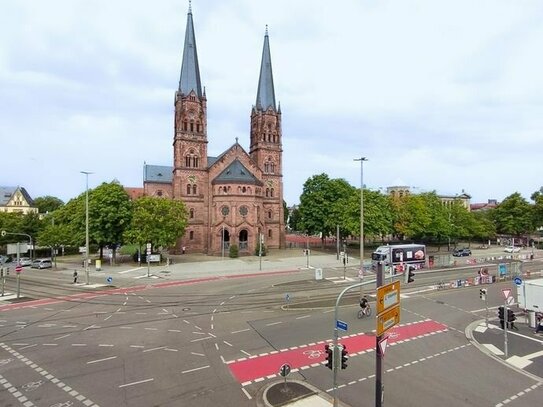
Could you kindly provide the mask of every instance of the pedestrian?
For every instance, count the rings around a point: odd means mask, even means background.
[[[539,333],[540,331],[543,332],[543,314],[539,313],[536,316],[537,319],[536,324],[536,331],[533,333]]]
[[[184,245],[182,248],[182,254],[185,254],[186,247]]]
[[[74,270],[73,275],[73,280],[74,278],[73,284],[76,284],[77,283],[78,275],[77,270]]]

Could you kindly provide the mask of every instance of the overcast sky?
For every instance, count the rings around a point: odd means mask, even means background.
[[[527,198],[543,185],[543,1],[474,0],[273,0],[193,0],[192,5],[202,82],[206,88],[208,104],[208,155],[217,156],[238,140],[248,152],[250,114],[256,95],[264,31],[268,23],[276,97],[283,112],[284,197],[289,205],[298,203],[305,180],[322,172],[360,187],[360,163],[352,160],[365,155],[364,182],[372,190],[398,184],[445,194],[470,193],[473,203],[504,198],[517,191]],[[117,179],[125,186],[142,187],[142,164],[173,165],[173,96],[178,85],[188,6],[188,0],[139,1],[135,0],[51,0],[45,1],[1,0],[0,9],[0,186],[24,186],[33,198],[50,194],[67,201],[85,190],[85,176],[79,171],[90,171],[89,188]]]

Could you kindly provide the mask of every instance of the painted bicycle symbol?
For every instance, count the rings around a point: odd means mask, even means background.
[[[73,406],[73,402],[71,401],[65,401],[67,402],[57,403],[56,403],[50,406],[51,407],[69,407]]]
[[[400,334],[394,331],[393,331],[389,333],[388,336],[391,339],[395,339],[399,337],[400,335]]]
[[[6,358],[8,359],[1,359],[0,362],[0,366],[2,366],[7,364],[11,362],[13,360],[10,358]]]
[[[320,357],[320,356],[324,354],[324,352],[320,350],[307,350],[302,353],[305,355],[310,359],[316,359]]]
[[[28,392],[36,390],[39,387],[44,384],[44,380],[40,380],[35,382],[30,382],[26,384],[23,385],[22,388],[25,392]]]

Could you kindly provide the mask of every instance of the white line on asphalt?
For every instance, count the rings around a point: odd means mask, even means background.
[[[100,344],[97,346],[102,347],[114,347],[114,345],[112,344]]]
[[[201,356],[206,356],[204,354],[193,352],[191,352],[192,355]]]
[[[148,313],[144,312],[137,312],[134,314],[139,315],[145,315]]]
[[[84,331],[91,329],[101,328],[100,327],[100,326],[95,325],[91,325],[91,326],[84,328]]]
[[[214,324],[211,324],[211,328],[209,329],[213,330],[214,328]]]
[[[110,315],[103,320],[106,321],[112,317],[112,315]]]
[[[248,356],[251,356],[251,354],[243,350],[241,350],[239,351]]]
[[[122,326],[118,328],[122,329],[133,329],[133,327],[129,326]]]
[[[199,330],[202,330],[202,328],[198,326],[195,325],[194,327]]]
[[[177,352],[179,351],[176,349],[170,348],[166,348],[164,350],[166,351]]]
[[[190,322],[186,320],[183,320],[183,322],[187,323],[185,324],[190,324]]]
[[[13,346],[24,346],[28,345],[28,343],[13,343]]]
[[[166,313],[169,313],[169,311],[163,308],[162,310]]]
[[[117,386],[120,388],[121,388],[130,386],[144,383],[149,382],[154,380],[154,378],[149,378],[151,379],[147,379],[135,382],[129,383],[122,385]]]
[[[235,298],[235,295],[232,296],[228,298],[230,299],[230,300]]]
[[[44,343],[41,345],[46,346],[58,346],[58,344],[54,343]]]
[[[180,330],[172,329],[169,329],[168,332],[175,332],[179,333],[183,331]]]
[[[224,301],[220,303],[220,306],[224,305],[225,301]]]
[[[86,363],[88,364],[92,364],[101,362],[114,359],[118,357],[117,356],[114,356],[106,358],[90,361]]]
[[[130,347],[135,348],[144,348],[144,346],[142,345],[130,345]]]
[[[232,344],[226,341],[223,341],[225,344],[231,347],[234,346]]]
[[[71,335],[72,334],[68,334],[55,338],[53,339],[56,340],[57,340],[65,338]]]
[[[192,369],[183,371],[180,373],[188,373],[204,369],[211,367],[209,365],[205,365],[207,366],[204,366],[197,368]]]
[[[219,346],[218,343],[215,343],[215,347],[217,351],[219,350]]]
[[[242,332],[250,331],[250,328],[248,328],[244,329],[235,331],[232,331],[231,334],[234,334]]]
[[[154,331],[158,330],[158,328],[144,328],[145,330],[149,330]]]
[[[299,319],[309,318],[311,316],[309,315],[306,315],[302,316],[296,317],[297,321]]]
[[[266,324],[266,326],[271,326],[279,324],[283,323],[281,322],[283,321],[279,321],[277,322]]]
[[[252,399],[252,398],[246,389],[242,387],[242,391],[244,392],[248,399]]]
[[[214,338],[216,338],[216,335],[212,334],[213,333],[209,333],[207,334]]]
[[[115,312],[118,312],[122,310],[122,308],[118,308]]]
[[[226,364],[226,361],[222,355],[220,355],[220,357],[223,363]]]
[[[71,346],[78,347],[88,346],[86,344],[78,343],[73,343],[75,344],[71,344]]]
[[[37,344],[31,344],[33,345],[28,345],[21,348],[18,350],[23,350],[29,348],[37,346]]]
[[[148,349],[143,351],[142,353],[158,350],[166,348],[166,346],[161,346],[163,347],[159,347]]]
[[[215,309],[214,308],[213,313],[217,312],[217,309]]]
[[[66,325],[62,326],[62,328],[75,328],[78,326],[74,325]]]
[[[205,337],[192,340],[189,342],[195,342],[203,340],[210,339],[213,337],[211,336],[207,336],[209,337]]]
[[[202,332],[194,332],[196,331],[192,332],[193,334],[202,335],[206,335],[206,333]]]
[[[144,268],[145,267],[140,267],[132,269],[131,269],[119,272],[118,274],[123,274],[128,273],[134,271],[140,270]]]

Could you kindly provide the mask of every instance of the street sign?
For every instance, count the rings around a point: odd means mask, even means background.
[[[378,346],[379,344],[380,354],[383,355],[384,355],[386,350],[388,339],[389,337],[387,336],[380,341],[379,340]]]
[[[380,314],[384,311],[398,304],[400,300],[400,282],[396,281],[377,288],[377,314]]]
[[[346,322],[339,320],[337,320],[336,323],[336,327],[341,330],[346,331],[348,330],[348,324]]]
[[[511,291],[511,289],[502,289],[502,292],[505,299],[507,300],[508,297],[510,297]]]
[[[378,315],[377,320],[377,335],[379,336],[386,332],[386,331],[400,322],[400,308],[399,304],[391,308]]]
[[[111,284],[113,279],[111,278],[113,277],[109,276],[106,278],[106,282],[109,284]]]
[[[291,370],[291,366],[288,364],[283,364],[280,368],[279,374],[283,377],[285,377],[289,374]]]
[[[506,303],[509,305],[512,305],[514,302],[514,298],[511,296],[506,299]]]
[[[522,284],[522,278],[521,278],[517,276],[517,277],[514,278],[514,282],[517,286],[521,286]]]
[[[507,268],[506,264],[500,263],[498,266],[498,271],[500,276],[503,276],[507,274]]]
[[[19,274],[20,274],[22,270],[22,266],[19,264],[17,264],[15,268],[16,273]]]

